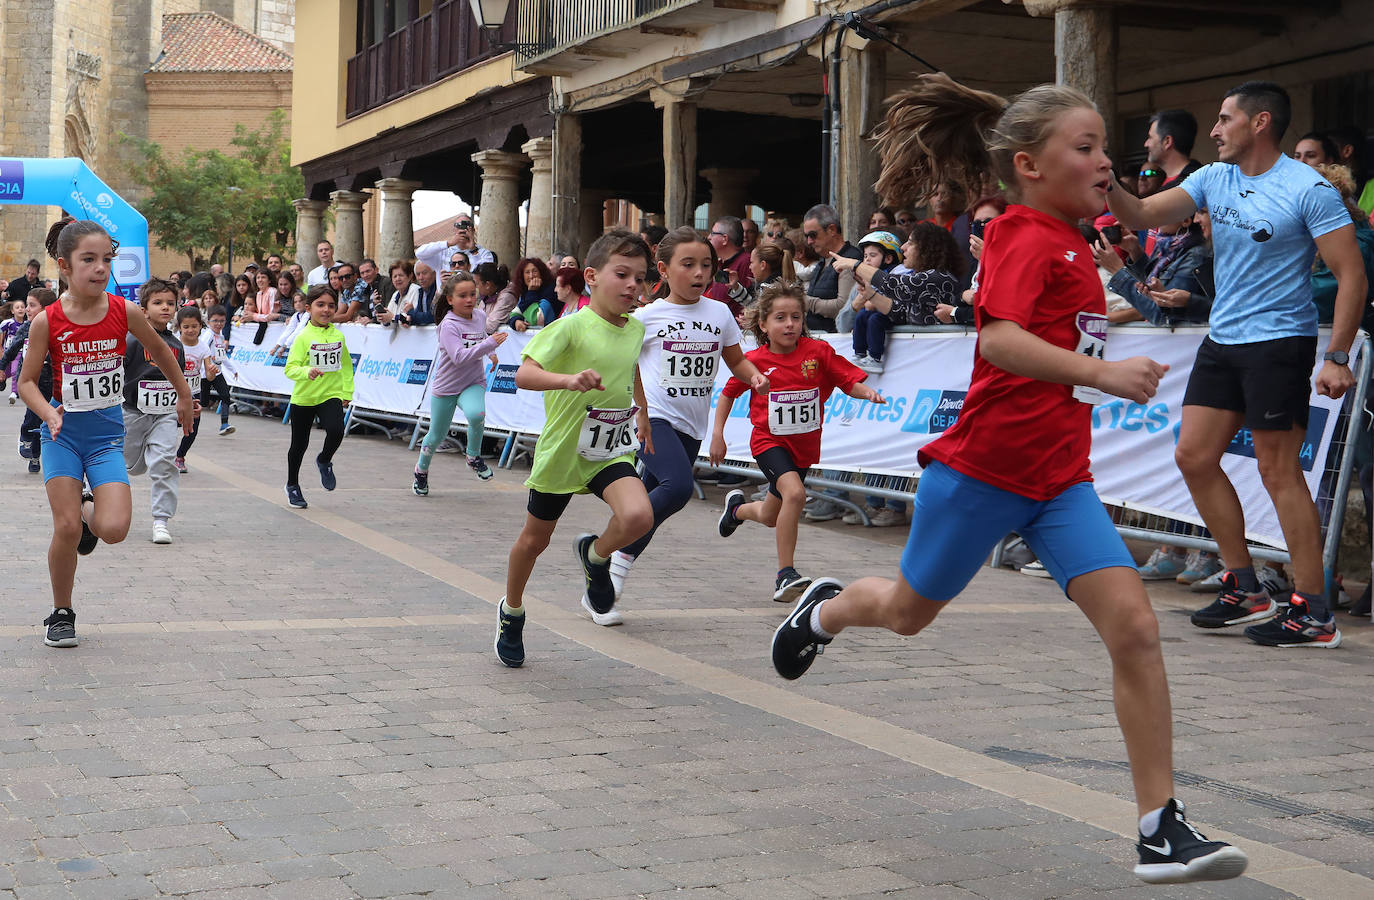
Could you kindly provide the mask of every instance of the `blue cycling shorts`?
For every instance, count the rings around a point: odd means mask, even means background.
[[[54,440],[46,423],[40,427],[41,461],[45,483],[55,477],[67,477],[86,482],[92,488],[108,483],[130,483],[123,454],[125,431],[122,406],[116,405],[105,409],[80,412],[65,412],[58,436]]]

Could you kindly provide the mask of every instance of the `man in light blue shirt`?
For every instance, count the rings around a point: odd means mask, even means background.
[[[1212,533],[1228,568],[1217,601],[1193,613],[1192,623],[1204,629],[1246,625],[1245,635],[1265,646],[1335,648],[1342,640],[1325,596],[1318,515],[1298,462],[1308,418],[1311,373],[1317,347],[1317,312],[1312,300],[1310,276],[1314,254],[1319,252],[1339,282],[1331,338],[1316,383],[1317,392],[1338,399],[1354,382],[1347,355],[1360,321],[1367,285],[1352,222],[1337,191],[1313,169],[1284,155],[1279,144],[1292,116],[1287,91],[1270,82],[1246,82],[1227,93],[1211,135],[1217,144],[1219,161],[1196,171],[1179,186],[1139,200],[1114,183],[1108,197],[1110,210],[1129,228],[1153,227],[1182,220],[1199,208],[1209,209],[1212,225],[1216,295],[1211,314],[1211,332],[1200,347],[1184,397],[1181,426],[1175,456],[1199,513]],[[1241,426],[1251,429],[1258,467],[1288,543],[1295,591],[1284,609],[1257,582],[1245,537],[1244,510],[1219,461]]]

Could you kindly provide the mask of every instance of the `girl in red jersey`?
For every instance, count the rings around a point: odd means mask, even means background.
[[[885,166],[878,186],[886,195],[921,196],[950,178],[972,184],[993,168],[1015,203],[987,227],[975,312],[979,335],[970,389],[956,424],[920,452],[920,478],[910,536],[896,581],[868,576],[846,587],[831,579],[815,580],[772,639],[773,666],[786,678],[801,677],[821,647],[847,626],[882,627],[907,636],[919,633],[972,578],[994,545],[1010,531],[1020,532],[1061,587],[1088,617],[1111,655],[1117,717],[1125,739],[1141,820],[1136,875],[1151,883],[1227,879],[1243,873],[1247,857],[1229,844],[1207,840],[1188,824],[1173,795],[1170,703],[1156,620],[1136,567],[1092,487],[1089,465],[1092,405],[1106,392],[1141,404],[1154,395],[1166,368],[1144,357],[1109,362],[1103,357],[1107,331],[1103,288],[1076,222],[1101,211],[1112,179],[1104,122],[1088,98],[1073,89],[1046,85],[1031,89],[1012,102],[959,85],[944,75],[925,75],[891,105],[880,146]]]
[[[827,400],[836,387],[854,398],[880,404],[887,402],[875,390],[862,383],[868,374],[837,354],[828,343],[808,337],[805,331],[805,298],[802,289],[778,283],[765,289],[756,305],[746,312],[746,321],[761,345],[744,356],[768,379],[768,393],[750,392],[750,418],[753,425],[750,450],[771,485],[765,501],[745,503],[742,490],[730,492],[717,530],[727,538],[747,519],[775,529],[779,567],[773,600],[792,603],[811,582],[794,568],[798,524],[806,497],[803,477],[819,459],[823,410]],[[724,427],[734,399],[749,390],[751,386],[733,376],[726,384],[717,406],[710,452],[711,465],[719,465],[726,453]]]
[[[124,423],[121,410],[126,334],[134,334],[177,390],[177,417],[185,433],[191,430],[193,410],[189,386],[170,347],[156,334],[140,307],[105,291],[115,247],[108,233],[94,221],[65,219],[52,226],[45,243],[69,287],[59,300],[34,318],[30,331],[30,346],[47,350],[28,354],[19,377],[19,395],[40,420],[41,462],[55,528],[48,555],[54,610],[45,621],[47,646],[76,647],[72,593],[78,553],[90,554],[98,539],[114,544],[125,539],[131,523],[131,493],[123,455]],[[37,384],[45,356],[52,357],[53,401],[45,400]]]

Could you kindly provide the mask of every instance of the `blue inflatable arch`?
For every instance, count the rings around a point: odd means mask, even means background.
[[[109,290],[135,300],[138,287],[148,280],[148,224],[143,215],[110,188],[80,159],[0,158],[0,203],[57,206],[79,218],[94,220],[103,226],[119,244],[118,255],[112,266]]]

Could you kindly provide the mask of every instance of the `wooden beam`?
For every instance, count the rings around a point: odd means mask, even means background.
[[[646,34],[674,36],[677,37],[698,37],[698,31],[691,29],[679,27],[661,26],[646,23],[640,25],[640,32]]]

